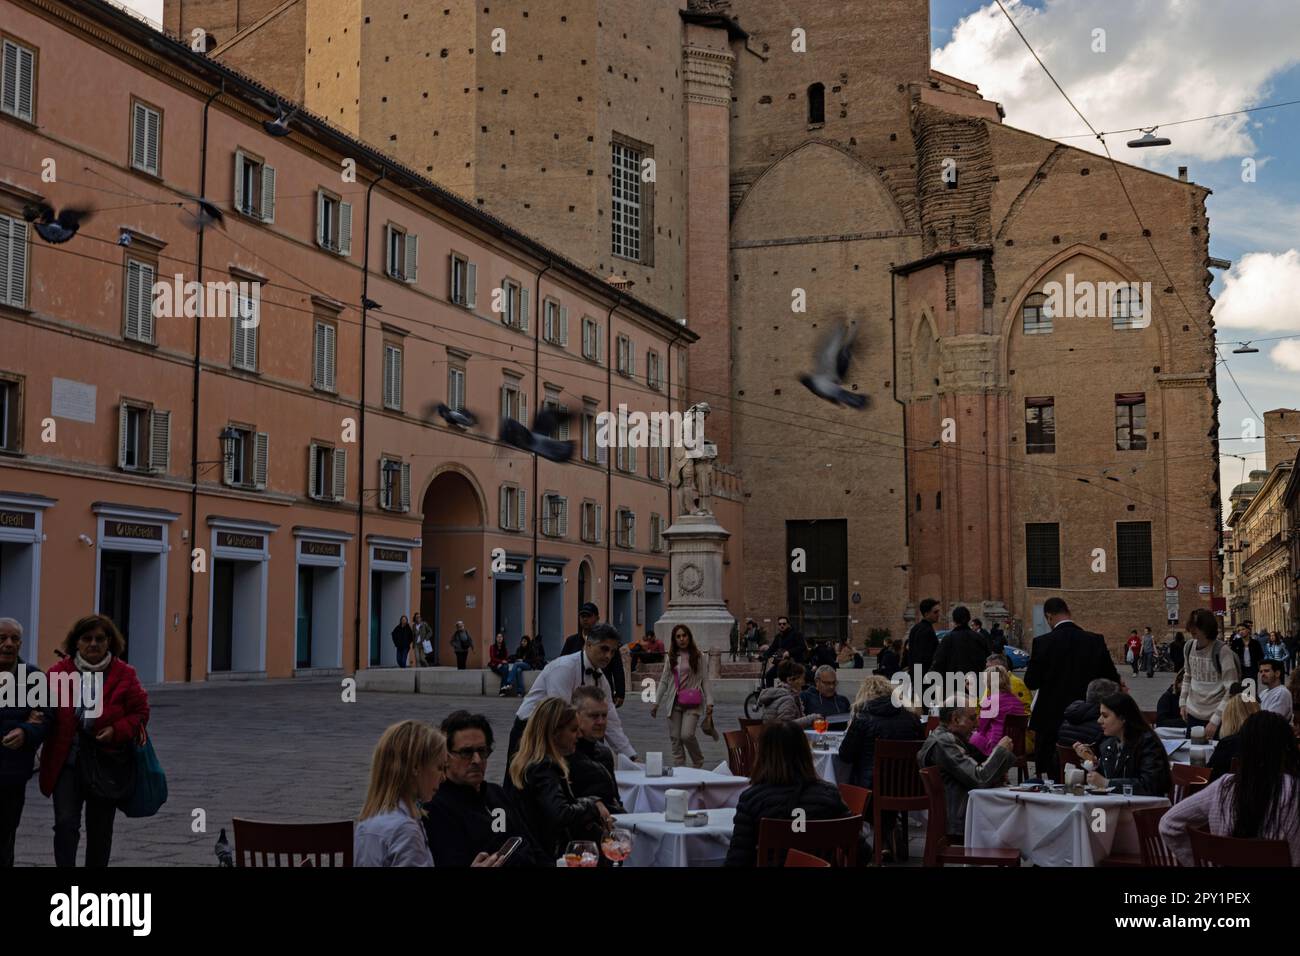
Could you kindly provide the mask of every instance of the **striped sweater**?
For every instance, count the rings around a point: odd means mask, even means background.
[[[1181,707],[1186,707],[1188,716],[1221,725],[1223,711],[1226,705],[1230,686],[1241,679],[1240,663],[1236,655],[1226,643],[1217,640],[1202,650],[1195,642],[1188,642],[1185,658],[1184,677],[1179,703]],[[1213,656],[1218,653],[1220,667],[1216,667]]]

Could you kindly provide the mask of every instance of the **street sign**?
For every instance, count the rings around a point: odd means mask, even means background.
[[[1170,575],[1165,578],[1164,582],[1166,590],[1176,590],[1179,585],[1179,580],[1175,575]]]

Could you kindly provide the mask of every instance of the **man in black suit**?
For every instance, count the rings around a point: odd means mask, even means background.
[[[1030,660],[1024,676],[1026,687],[1039,692],[1032,709],[1029,727],[1035,734],[1035,760],[1039,774],[1057,778],[1056,742],[1065,711],[1073,701],[1085,699],[1088,684],[1098,677],[1115,681],[1125,690],[1103,636],[1085,631],[1071,620],[1068,605],[1058,596],[1045,601],[1044,613],[1052,633],[1034,638]]]
[[[953,628],[940,643],[932,661],[933,670],[945,676],[945,688],[951,686],[946,678],[949,674],[957,676],[958,686],[963,686],[968,676],[978,681],[979,675],[983,673],[989,652],[987,643],[970,627],[971,617],[969,609],[959,605],[952,612]],[[972,692],[975,685],[971,685]]]
[[[922,668],[922,675],[932,669],[932,663],[939,644],[934,625],[940,617],[940,604],[936,599],[928,598],[921,601],[919,606],[920,618],[909,631],[904,650],[902,667],[910,673],[915,665],[920,664]]]
[[[1238,627],[1237,632],[1230,641],[1230,646],[1240,661],[1242,678],[1257,682],[1259,665],[1264,659],[1263,647],[1261,643],[1251,632],[1251,624],[1248,622]]]

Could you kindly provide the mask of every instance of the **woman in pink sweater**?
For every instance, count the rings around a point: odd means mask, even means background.
[[[1239,772],[1224,775],[1198,793],[1183,800],[1165,813],[1160,824],[1160,835],[1183,866],[1193,866],[1189,829],[1206,829],[1215,836],[1285,840],[1289,847],[1292,866],[1300,866],[1300,751],[1287,720],[1271,712],[1258,712],[1249,717],[1240,731]]]
[[[986,756],[990,755],[1005,735],[1006,719],[1009,715],[1023,715],[1025,711],[1023,704],[1013,691],[1010,674],[1004,666],[996,665],[988,668],[985,673],[990,695],[982,701],[979,721],[968,742]]]

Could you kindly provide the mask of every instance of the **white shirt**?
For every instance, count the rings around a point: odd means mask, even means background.
[[[1272,688],[1261,691],[1258,698],[1261,709],[1265,711],[1270,711],[1290,720],[1293,712],[1293,702],[1290,690],[1281,684]]]
[[[622,726],[618,711],[614,706],[612,689],[600,668],[596,668],[587,657],[585,650],[557,658],[546,665],[527,693],[516,713],[518,719],[527,720],[541,701],[548,697],[559,697],[567,703],[571,701],[574,689],[585,684],[602,688],[610,705],[605,740],[615,752],[631,757],[636,756],[636,750],[630,743]],[[595,677],[584,672],[589,669],[595,669]]]

